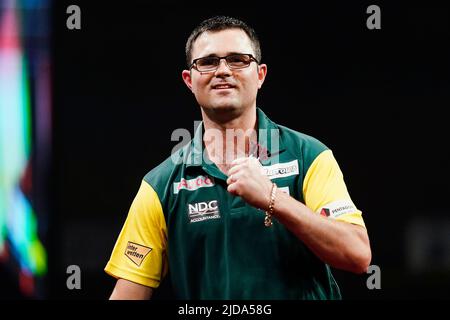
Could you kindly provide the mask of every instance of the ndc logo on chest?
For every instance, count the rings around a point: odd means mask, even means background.
[[[199,202],[191,204],[188,204],[188,215],[190,223],[202,221],[212,219],[219,219],[220,217],[219,205],[217,200],[211,200],[213,201]]]

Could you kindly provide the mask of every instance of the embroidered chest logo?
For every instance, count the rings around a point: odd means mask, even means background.
[[[178,194],[180,190],[184,190],[183,189],[191,191],[197,190],[197,189],[205,187],[211,187],[215,186],[214,179],[207,176],[206,176],[201,175],[197,177],[189,180],[182,178],[180,182],[176,182],[173,184],[174,190],[174,194]]]
[[[297,160],[293,160],[293,161],[285,163],[280,163],[268,166],[263,166],[264,174],[270,179],[281,178],[296,175],[300,174],[299,173],[299,169],[298,162]]]
[[[218,202],[216,199],[211,201],[201,202],[196,203],[188,204],[188,215],[190,223],[202,221],[212,219],[216,219],[220,218],[220,214]]]
[[[128,241],[127,246],[125,251],[125,255],[135,264],[139,267],[143,261],[150,251],[152,251],[152,248],[148,247],[132,242]]]

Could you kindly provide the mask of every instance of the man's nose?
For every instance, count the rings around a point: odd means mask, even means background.
[[[227,64],[225,59],[220,59],[218,67],[215,73],[216,76],[222,76],[231,75],[231,71]]]

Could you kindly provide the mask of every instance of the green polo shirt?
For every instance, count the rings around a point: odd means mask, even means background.
[[[227,192],[226,175],[203,154],[203,129],[201,124],[197,129],[193,140],[146,175],[132,204],[129,213],[105,270],[108,274],[157,289],[163,276],[170,276],[175,294],[182,299],[340,299],[340,292],[328,266],[314,255],[303,243],[274,218],[272,228],[264,227],[264,211],[253,207],[240,198]],[[284,192],[304,203],[316,214],[322,215],[324,219],[334,219],[364,226],[361,214],[350,198],[340,169],[330,150],[322,143],[311,137],[274,123],[257,107],[258,135],[258,147],[265,152],[260,158],[265,174]]]

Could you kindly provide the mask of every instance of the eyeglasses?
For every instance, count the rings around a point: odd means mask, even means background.
[[[224,57],[210,56],[194,59],[189,69],[193,68],[200,72],[209,72],[216,71],[220,64],[221,59],[225,59],[227,65],[229,69],[242,69],[248,67],[252,61],[259,62],[250,54],[232,54]]]

